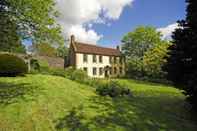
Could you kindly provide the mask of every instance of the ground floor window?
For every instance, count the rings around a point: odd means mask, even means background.
[[[123,73],[122,68],[121,66],[119,70],[121,71],[119,71],[121,75]]]
[[[89,68],[85,67],[83,69],[87,74],[88,69]]]
[[[99,75],[103,75],[103,68],[99,68]]]
[[[97,68],[94,67],[93,70],[93,75],[97,75]]]
[[[111,76],[112,74],[112,68],[111,66],[109,70],[110,74]]]
[[[114,74],[117,74],[117,69],[118,68],[114,67]]]

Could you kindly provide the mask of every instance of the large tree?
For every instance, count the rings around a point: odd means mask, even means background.
[[[12,52],[25,53],[25,48],[21,43],[21,41],[18,33],[17,32],[17,24],[12,21],[10,16],[6,8],[5,7],[9,6],[9,3],[6,1],[2,0],[1,2],[0,0],[0,51]]]
[[[21,40],[30,38],[35,43],[44,43],[44,42],[56,44],[63,44],[63,39],[60,34],[61,34],[60,27],[55,21],[55,17],[56,17],[58,13],[56,12],[54,8],[55,2],[54,0],[1,0],[0,3],[0,10],[2,15],[3,13],[3,17],[7,17],[4,19],[8,21],[12,26],[12,28],[7,28],[9,31],[9,36],[15,36],[15,35],[19,36]],[[5,40],[8,35],[1,29],[0,28],[1,36]],[[9,26],[8,22],[7,24],[1,17],[0,24],[2,26]],[[10,43],[9,39],[7,42]],[[15,30],[12,32],[10,31]]]
[[[156,61],[147,62],[148,60],[148,56],[144,56],[147,55],[147,52],[153,56],[154,55],[159,55],[163,56],[164,55],[160,52],[153,52],[158,50],[155,50],[160,48],[154,48],[158,45],[161,44],[166,44],[166,42],[162,40],[161,39],[162,36],[161,33],[156,30],[156,28],[152,27],[146,27],[142,26],[137,28],[132,32],[130,32],[124,36],[122,40],[123,44],[122,46],[122,50],[125,55],[127,59],[127,72],[129,76],[136,77],[145,77],[143,76],[147,75],[147,71],[150,71],[153,63],[157,63],[155,58],[154,60]],[[144,58],[146,58],[146,66],[144,63]],[[155,49],[152,51],[151,53],[151,49]],[[151,66],[147,65],[150,64],[151,64]],[[160,65],[159,65],[157,66],[162,66]],[[149,73],[154,73],[152,72],[151,72]]]
[[[195,0],[187,0],[187,5],[188,3],[187,10],[187,16],[185,20],[179,21],[179,26],[180,28],[175,31],[172,37],[173,37],[173,44],[169,49],[169,53],[170,57],[167,59],[167,63],[164,67],[164,70],[168,72],[168,79],[174,82],[174,83],[177,87],[182,89],[185,90],[185,94],[187,95],[188,99],[194,106],[195,107],[197,107],[197,55],[197,5],[197,1]]]

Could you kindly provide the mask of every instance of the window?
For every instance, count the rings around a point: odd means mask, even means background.
[[[117,57],[114,57],[114,62],[116,65],[117,59]]]
[[[97,62],[96,55],[93,55],[93,63],[96,63]]]
[[[119,71],[120,69],[120,74],[122,74],[122,67],[120,67],[120,68]]]
[[[102,63],[103,63],[103,57],[101,56],[99,56],[99,62]]]
[[[123,61],[122,57],[119,57],[119,63],[122,64],[123,62]]]
[[[99,75],[103,75],[103,68],[99,68]]]
[[[88,62],[88,55],[87,54],[83,54],[83,62],[85,62],[83,63]]]
[[[83,69],[87,74],[88,69],[89,68],[85,67]]]
[[[93,75],[97,75],[97,68],[94,67],[93,70]]]
[[[110,67],[109,72],[110,70],[110,75],[112,75],[112,67]]]
[[[110,65],[112,62],[112,57],[110,55],[109,60]]]
[[[114,74],[117,74],[117,69],[118,68],[114,67]]]

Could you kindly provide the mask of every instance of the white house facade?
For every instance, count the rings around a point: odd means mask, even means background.
[[[118,48],[116,49],[101,47],[89,44],[78,42],[75,41],[74,36],[71,36],[71,40],[69,52],[69,66],[72,66],[76,68],[77,69],[81,69],[87,72],[88,76],[97,78],[114,77],[120,77],[125,75],[125,58],[120,51],[120,49]]]

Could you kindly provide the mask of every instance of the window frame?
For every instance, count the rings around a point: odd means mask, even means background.
[[[103,56],[101,54],[99,57],[99,63],[103,63]]]
[[[88,54],[83,54],[83,61],[84,63],[88,63]]]
[[[97,63],[97,55],[92,55],[92,61],[93,63]]]
[[[87,73],[88,73],[88,68],[86,67],[84,67],[83,70],[84,71]]]
[[[103,74],[103,68],[101,66],[99,69],[99,75],[102,76]]]
[[[93,76],[96,76],[97,74],[97,69],[98,68],[94,67],[93,66],[92,71]]]

